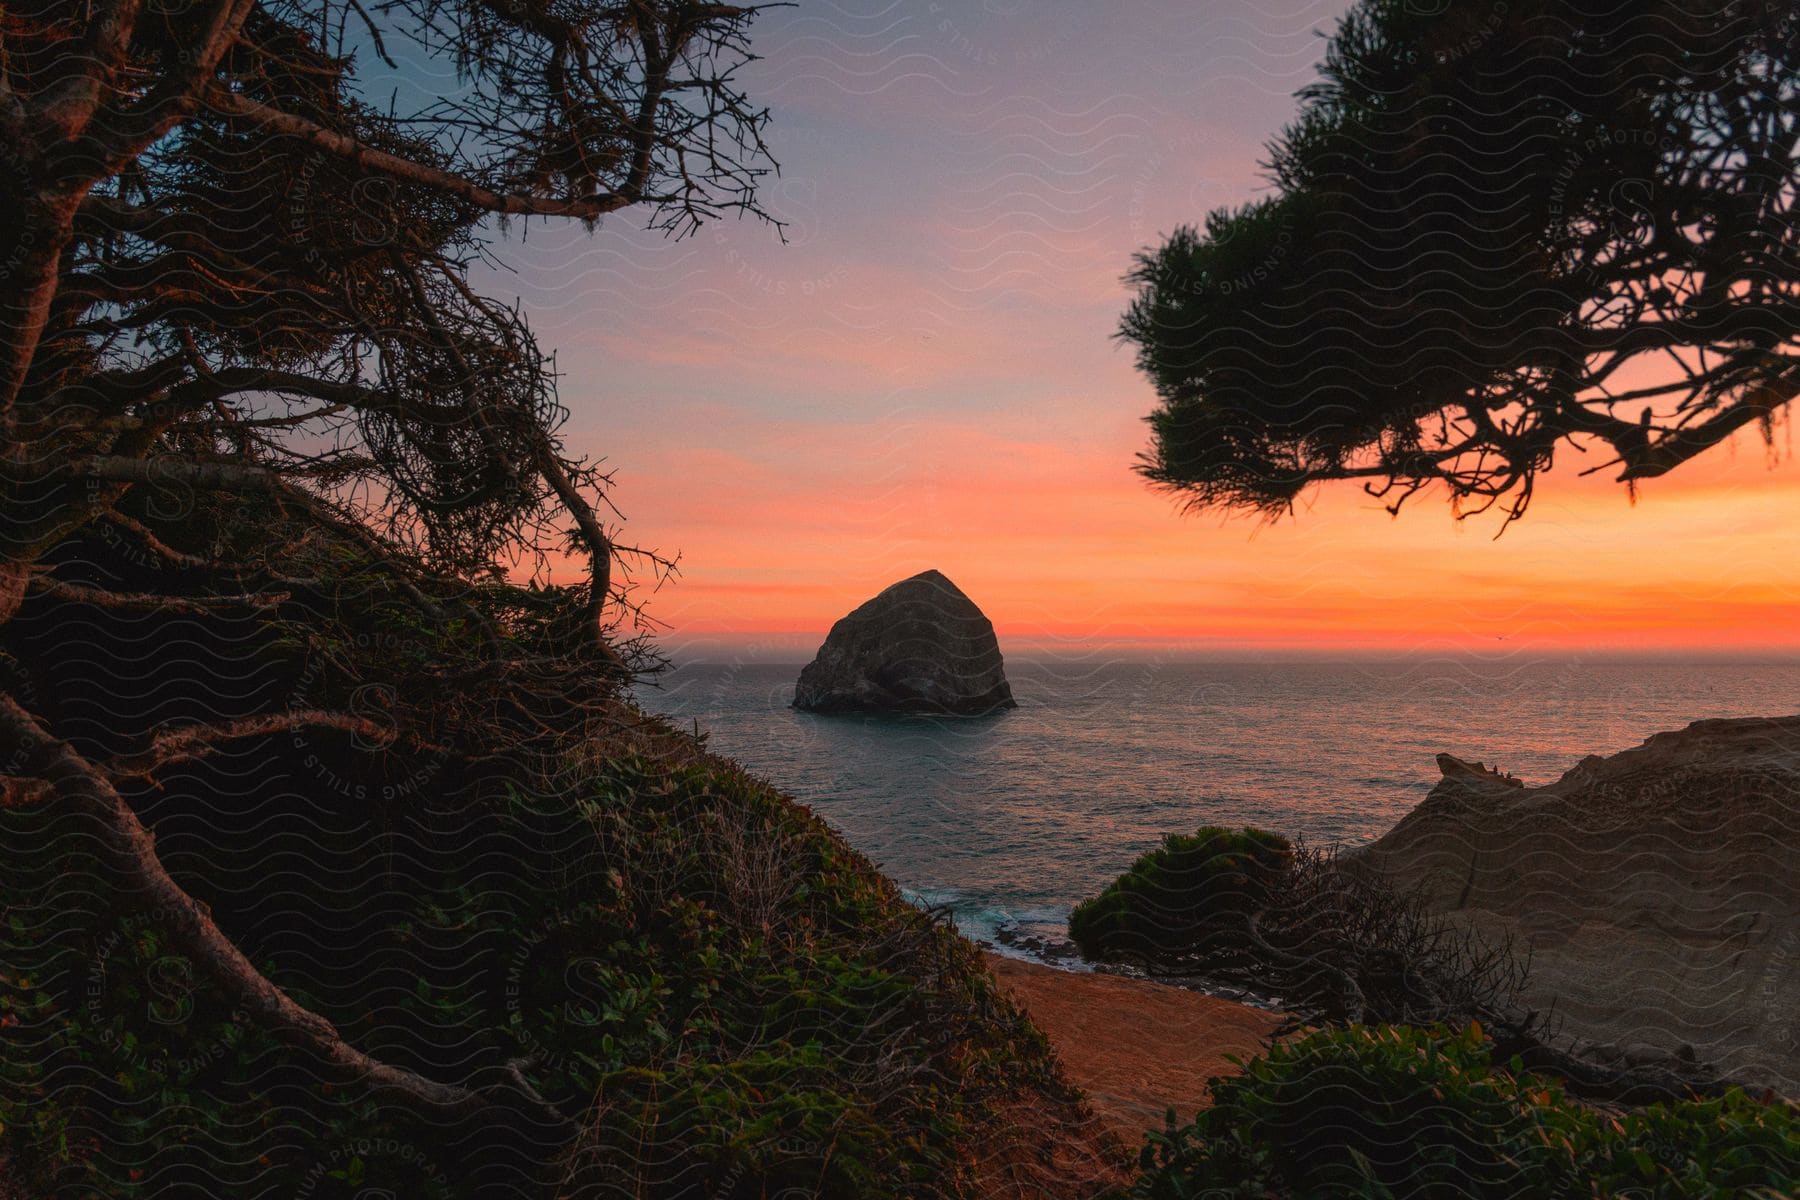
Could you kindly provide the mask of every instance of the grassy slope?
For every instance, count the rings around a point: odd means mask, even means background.
[[[428,1125],[270,1039],[247,1014],[232,1012],[148,920],[119,904],[87,856],[87,838],[51,805],[0,811],[0,1125],[0,1154],[36,1190],[118,1196],[165,1194],[182,1186],[237,1196],[349,1196],[372,1186],[414,1196],[563,1195],[1093,1196],[1117,1178],[1117,1154],[1067,1083],[1044,1039],[988,975],[974,946],[903,902],[893,885],[806,809],[677,730],[615,699],[528,769],[482,761],[467,730],[450,729],[448,750],[372,750],[339,733],[278,734],[172,770],[129,795],[172,871],[267,974],[366,1051],[433,1077],[479,1087],[519,1078],[583,1128],[572,1149],[529,1114],[492,1113],[456,1129]],[[145,627],[137,618],[92,611],[27,613],[4,631],[9,685],[91,753],[130,745],[150,727],[332,701],[331,658],[247,619]],[[360,598],[352,621],[357,661],[400,673],[441,652],[445,635]]]

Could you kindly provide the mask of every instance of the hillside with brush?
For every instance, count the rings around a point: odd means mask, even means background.
[[[4,634],[11,688],[39,699],[45,761],[70,748],[99,775],[86,783],[45,766],[50,789],[110,790],[149,834],[170,881],[263,978],[380,1069],[427,1081],[432,1090],[397,1082],[283,1027],[219,962],[199,957],[162,894],[136,889],[116,825],[47,794],[16,798],[0,813],[10,863],[0,893],[6,1053],[0,1112],[10,1169],[39,1194],[349,1196],[374,1186],[418,1196],[693,1195],[1088,1196],[1111,1178],[1116,1162],[1039,1035],[953,929],[904,903],[894,886],[807,810],[621,698],[617,677],[554,673],[527,591],[437,596],[452,618],[425,624],[345,541],[324,540],[278,563],[290,593],[274,606],[147,616],[55,595],[29,599]],[[203,546],[247,563],[284,519],[271,503],[157,519],[146,504],[139,533],[178,555]],[[189,572],[97,538],[66,548],[85,585],[122,592],[176,587]],[[368,728],[314,728],[290,717],[327,708],[361,714]],[[202,746],[194,729],[239,731]]]

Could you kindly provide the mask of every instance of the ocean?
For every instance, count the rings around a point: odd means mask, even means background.
[[[1424,798],[1439,776],[1434,755],[1444,751],[1506,770],[1530,784],[1549,783],[1588,754],[1611,754],[1701,718],[1800,713],[1800,664],[1421,661],[1185,663],[1008,659],[1007,670],[1019,708],[986,719],[826,717],[789,708],[800,665],[680,664],[638,695],[644,707],[709,733],[710,744],[812,807],[922,905],[947,907],[964,934],[1021,954],[1065,938],[1068,912],[1168,834],[1208,824],[1252,824],[1317,843],[1361,844],[1379,837]]]

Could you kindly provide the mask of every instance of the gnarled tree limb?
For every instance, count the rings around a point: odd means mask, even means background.
[[[39,578],[32,580],[28,590],[32,595],[117,610],[155,611],[166,615],[203,616],[216,614],[221,608],[273,608],[288,599],[287,593],[252,593],[192,597],[152,593],[123,593],[71,582]]]
[[[165,766],[206,757],[221,748],[219,743],[306,728],[330,729],[355,734],[385,746],[402,736],[396,728],[354,714],[321,710],[296,710],[254,716],[218,724],[187,725],[158,733],[145,750],[108,761],[102,769],[114,780],[151,775]]]
[[[259,972],[214,922],[209,911],[171,878],[155,852],[154,838],[101,770],[66,743],[48,734],[12,697],[0,696],[0,753],[19,775],[42,782],[67,808],[95,825],[124,902],[151,914],[174,946],[229,999],[276,1035],[355,1077],[379,1096],[389,1098],[435,1120],[457,1120],[476,1115],[496,1102],[493,1098],[463,1086],[439,1082],[370,1057],[344,1041],[330,1021],[299,1005]]]

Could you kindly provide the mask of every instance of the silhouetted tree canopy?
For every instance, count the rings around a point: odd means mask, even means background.
[[[599,218],[630,207],[675,236],[729,210],[757,214],[765,118],[734,85],[755,8],[670,0],[25,0],[0,14],[0,764],[0,809],[47,811],[84,835],[61,838],[59,852],[98,845],[104,879],[220,991],[280,1037],[425,1114],[471,1114],[497,1102],[542,1110],[521,1076],[477,1091],[372,1057],[271,981],[164,865],[141,805],[169,770],[277,735],[349,739],[370,771],[406,752],[457,756],[458,769],[575,737],[635,664],[616,648],[623,587],[612,566],[632,554],[608,529],[604,473],[561,447],[554,370],[516,309],[480,294],[468,274],[486,256],[489,219]],[[298,700],[271,709],[253,677],[302,651],[315,669]],[[212,691],[170,707],[158,665],[170,676],[214,671]],[[552,586],[546,568],[565,550],[590,564],[586,584]],[[512,587],[503,572],[523,560],[536,586]],[[98,731],[65,714],[97,709],[107,717]],[[88,625],[95,613],[119,618],[102,636]],[[58,663],[62,678],[31,680],[41,663]]]
[[[1498,507],[1511,521],[1526,511],[1537,477],[1568,446],[1628,484],[1668,472],[1749,425],[1771,426],[1800,388],[1800,245],[1795,152],[1800,139],[1800,12],[1779,0],[1417,2],[1363,0],[1331,37],[1320,81],[1301,92],[1301,114],[1270,147],[1273,195],[1208,217],[1140,256],[1128,279],[1140,289],[1120,328],[1161,398],[1139,471],[1192,504],[1283,513],[1311,483],[1354,478],[1394,510],[1416,491],[1441,482],[1462,515]]]
[[[589,615],[600,624],[617,552],[601,522],[603,475],[560,451],[554,376],[519,313],[472,290],[467,273],[485,254],[486,217],[597,219],[634,205],[677,236],[724,210],[756,211],[755,184],[767,166],[760,135],[764,117],[732,85],[754,9],[666,0],[488,3],[483,0],[299,0],[183,0],[72,5],[40,2],[8,8],[0,99],[0,260],[6,272],[0,342],[0,425],[6,436],[7,614],[22,579],[16,570],[150,476],[166,484],[243,489],[278,479],[375,521],[395,546],[453,574],[483,569],[502,553],[558,548],[565,527],[593,565]],[[411,107],[363,95],[356,72],[369,66],[412,86],[389,88],[426,97]]]

